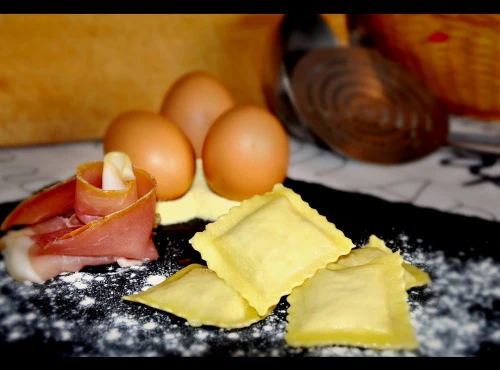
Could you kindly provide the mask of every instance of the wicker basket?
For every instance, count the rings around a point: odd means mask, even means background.
[[[390,58],[405,66],[422,78],[427,85],[444,102],[451,114],[464,115],[487,121],[500,121],[500,14],[369,14],[360,18],[362,25],[376,48]]]

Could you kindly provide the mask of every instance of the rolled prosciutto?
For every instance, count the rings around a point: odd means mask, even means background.
[[[106,154],[102,161],[84,163],[77,167],[75,176],[43,190],[20,203],[5,219],[0,227],[5,234],[0,240],[0,246],[8,272],[15,280],[42,283],[64,272],[76,272],[84,267],[115,263],[124,266],[152,261],[159,258],[158,252],[152,240],[153,230],[159,222],[155,209],[156,203],[156,180],[147,172],[132,165],[128,156],[120,152],[112,152]]]

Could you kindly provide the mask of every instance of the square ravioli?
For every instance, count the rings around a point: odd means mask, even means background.
[[[408,296],[403,278],[404,269],[402,265],[403,260],[398,251],[375,259],[365,264],[333,270],[323,269],[301,286],[295,288],[287,298],[289,305],[285,340],[288,345],[294,347],[305,347],[335,345],[345,345],[376,349],[417,349],[418,345],[407,301]]]
[[[212,271],[200,264],[191,264],[159,284],[139,293],[122,297],[122,299],[143,304],[153,308],[168,312],[187,320],[191,326],[211,325],[223,328],[240,328],[248,326],[262,319],[256,312],[242,297],[222,280]]]
[[[335,262],[327,265],[327,268],[333,270],[345,267],[351,267],[368,263],[368,262],[382,256],[393,253],[391,249],[387,247],[384,241],[374,235],[371,235],[368,244],[360,248],[354,249],[347,255],[341,257]],[[405,288],[408,290],[415,287],[420,287],[429,284],[431,281],[430,275],[426,272],[413,265],[403,261]]]
[[[328,264],[335,261],[341,256],[349,253],[354,246],[351,240],[347,237],[322,215],[312,208],[294,191],[280,184],[276,184],[272,191],[243,201],[240,205],[232,208],[214,222],[207,225],[204,231],[196,233],[190,240],[192,247],[200,253],[210,269],[245,298],[261,317],[277,305],[280,299]]]

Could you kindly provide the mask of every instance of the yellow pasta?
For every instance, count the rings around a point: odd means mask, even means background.
[[[192,184],[188,192],[178,199],[161,201],[156,202],[156,212],[160,215],[161,225],[170,225],[189,221],[196,218],[209,221],[215,221],[219,215],[227,212],[230,208],[241,203],[224,198],[216,194],[209,188],[204,175],[202,159],[198,158],[196,161],[196,173]]]
[[[136,302],[171,313],[187,320],[191,326],[211,325],[223,328],[239,328],[248,326],[262,319],[256,312],[241,296],[223,281],[212,271],[200,264],[191,264],[159,284],[139,293],[122,297],[125,300]]]
[[[403,275],[402,258],[398,252],[382,256],[365,264],[333,270],[323,269],[302,285],[295,288],[287,298],[290,305],[287,317],[288,322],[285,340],[288,345],[294,347],[305,347],[335,345],[346,345],[377,349],[416,349],[418,345],[411,319]]]
[[[267,314],[279,301],[282,297],[290,293],[293,288],[299,285],[329,263],[350,252],[355,244],[322,215],[312,208],[296,193],[281,184],[276,184],[273,190],[263,195],[257,195],[244,201],[238,206],[233,207],[214,222],[207,225],[204,231],[196,233],[190,240],[192,247],[199,252],[209,268],[240,294],[261,316]]]
[[[189,241],[192,247],[200,253],[208,266],[193,264],[184,268],[160,284],[149,289],[123,298],[174,314],[185,319],[192,326],[210,325],[228,329],[246,327],[263,319],[271,313],[282,297],[286,296],[289,304],[285,342],[292,347],[305,347],[335,345],[346,345],[376,349],[409,350],[418,348],[407,300],[407,290],[431,283],[430,276],[424,271],[404,261],[399,251],[394,252],[378,237],[371,235],[368,244],[358,248],[332,223],[310,206],[296,193],[281,184],[276,184],[273,190],[263,195],[258,195],[232,206],[201,232],[197,232]]]
[[[369,239],[369,243],[361,248],[353,249],[348,255],[342,256],[334,263],[329,264],[326,268],[333,269],[337,269],[343,266],[350,267],[367,263],[376,258],[393,253],[391,249],[387,247],[384,241],[372,234]],[[406,290],[416,287],[423,286],[429,284],[431,281],[429,274],[415,266],[403,261],[404,273],[403,278],[405,282]]]

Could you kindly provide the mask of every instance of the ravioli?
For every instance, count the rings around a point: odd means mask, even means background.
[[[212,271],[200,264],[191,264],[176,273],[161,283],[137,294],[122,297],[122,299],[140,303],[150,307],[171,313],[179,317],[186,319],[191,326],[210,325],[228,329],[245,327],[263,319],[242,297],[222,280]]]
[[[319,271],[301,286],[295,288],[286,299],[290,305],[287,314],[287,329],[284,339],[290,347],[307,347],[333,345],[345,345],[376,349],[418,349],[418,343],[412,323],[403,276],[404,272],[403,260],[398,251],[375,259],[365,264],[350,267],[344,266],[334,270],[326,268]]]
[[[340,266],[345,266],[350,267],[365,264],[376,258],[393,253],[391,249],[387,247],[384,241],[372,234],[369,239],[369,243],[361,248],[352,250],[348,255],[342,256],[334,263],[328,265],[327,268],[331,270],[336,269]],[[431,281],[429,274],[415,266],[403,261],[404,273],[403,278],[405,282],[405,288],[408,290],[414,287],[419,287],[429,284]]]
[[[282,184],[276,184],[273,190],[263,195],[257,195],[232,208],[213,222],[207,225],[204,231],[196,233],[190,240],[192,247],[200,253],[210,269],[241,295],[262,316],[267,314],[271,308],[276,306],[280,299],[328,264],[335,261],[341,256],[350,252],[354,245],[350,239],[332,223],[302,200],[300,196]]]

